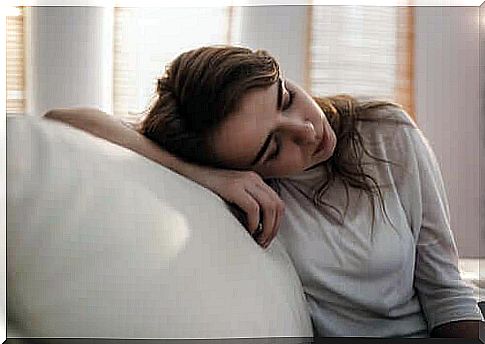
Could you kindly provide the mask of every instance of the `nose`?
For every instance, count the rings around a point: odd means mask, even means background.
[[[280,130],[290,135],[293,140],[299,145],[314,144],[316,143],[317,137],[316,139],[317,134],[314,127],[312,121],[295,118],[286,118],[284,122],[282,122],[280,126]]]

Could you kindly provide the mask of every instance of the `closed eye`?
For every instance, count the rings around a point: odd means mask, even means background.
[[[274,160],[278,157],[280,150],[281,145],[281,141],[279,137],[279,135],[275,135],[275,141],[276,147],[273,152],[269,155],[266,161],[269,161]]]
[[[284,111],[290,108],[293,103],[295,95],[295,92],[288,88],[285,89],[287,90],[289,97],[288,95],[288,99],[282,110]]]
[[[275,148],[271,154],[269,154],[265,161],[266,162],[274,160],[277,158],[280,152],[281,146],[281,140],[278,134],[274,135],[275,144]],[[285,111],[289,109],[293,103],[296,93],[296,92],[287,87],[285,82],[285,89],[288,94],[287,100],[285,104],[282,108],[282,111]]]
[[[274,160],[278,157],[281,147],[281,140],[279,136],[280,135],[275,135],[275,144],[276,148],[274,150],[268,157],[265,161],[270,161]],[[286,103],[281,110],[285,111],[290,108],[293,103],[296,92],[295,92],[289,88],[285,86],[286,90],[288,93],[288,99]]]

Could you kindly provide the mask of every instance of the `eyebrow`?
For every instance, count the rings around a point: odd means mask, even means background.
[[[267,136],[263,144],[260,149],[255,158],[251,163],[250,166],[253,166],[257,164],[265,154],[270,143],[274,135],[274,131],[271,131]],[[278,80],[277,99],[276,110],[278,111],[281,109],[282,105],[282,92],[283,94],[282,85],[282,80],[280,77]]]

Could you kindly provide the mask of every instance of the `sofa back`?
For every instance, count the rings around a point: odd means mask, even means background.
[[[231,213],[220,197],[188,179],[133,152],[81,131],[47,119],[31,117],[12,117],[7,120],[7,258],[8,326],[16,327],[23,336],[51,337],[184,338],[267,337],[272,336],[312,337],[312,329],[302,288],[289,257],[276,238],[267,251],[259,247]]]

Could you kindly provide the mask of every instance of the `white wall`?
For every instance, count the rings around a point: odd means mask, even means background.
[[[27,113],[34,115],[43,115],[47,110],[57,107],[86,106],[98,107],[107,112],[112,112],[112,55],[113,9],[100,7],[27,7],[26,24],[28,33],[26,62],[27,70]]]
[[[415,53],[415,84],[416,114],[418,123],[429,140],[439,160],[448,193],[451,216],[451,223],[457,243],[460,257],[479,257],[479,248],[485,246],[484,234],[479,231],[479,134],[479,7],[417,7],[415,19]]]
[[[481,240],[479,246],[480,257],[485,257],[485,178],[485,158],[484,160],[485,152],[485,1],[480,7],[480,62],[480,108],[480,142],[479,157],[480,179],[480,217],[479,230]],[[481,275],[485,275],[485,266],[481,266]]]

